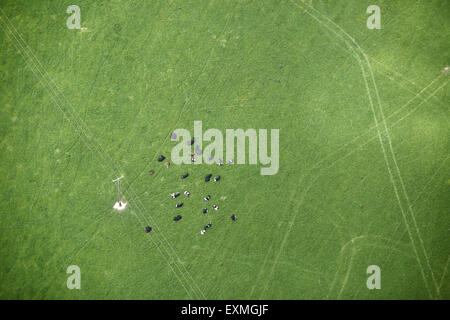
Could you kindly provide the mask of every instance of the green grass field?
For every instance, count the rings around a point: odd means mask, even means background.
[[[450,200],[448,75],[442,69],[449,64],[450,2],[441,0],[351,1],[296,0],[288,1],[119,1],[0,1],[0,200],[0,299],[449,299]],[[174,145],[169,136],[175,128],[193,129],[194,120],[202,120],[204,129],[279,128],[280,167],[277,175],[260,175],[260,165],[173,165],[168,169],[156,160],[161,153],[169,158]],[[110,180],[124,174],[123,197],[130,205],[123,213],[113,210],[117,187]],[[81,30],[66,28],[67,6],[75,4],[81,8]],[[368,30],[366,8],[374,3],[381,8],[381,29]],[[81,290],[68,290],[66,268],[72,264],[81,268]],[[368,290],[366,284],[370,264],[381,268],[381,289]],[[169,193],[188,190],[192,196],[177,210]],[[221,210],[202,215],[204,195],[210,194]],[[209,172],[223,176],[220,182],[205,183],[202,179]],[[199,230],[211,220],[213,227],[203,236]],[[176,224],[171,218],[180,213],[184,218]],[[188,179],[179,179],[184,172],[191,173]],[[235,223],[230,219],[232,212],[239,218]],[[147,225],[154,227],[151,233],[144,232]]]

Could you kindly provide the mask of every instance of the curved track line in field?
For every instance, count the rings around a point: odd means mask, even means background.
[[[29,66],[31,70],[42,83],[47,90],[53,100],[70,124],[80,135],[85,137],[85,144],[94,156],[97,156],[100,164],[107,174],[111,174],[111,177],[116,177],[115,172],[122,172],[122,170],[113,170],[117,166],[112,158],[105,158],[104,154],[107,154],[85,124],[83,129],[83,120],[79,118],[78,114],[63,93],[59,93],[67,100],[67,104],[72,110],[64,110],[61,104],[65,104],[58,95],[59,89],[55,83],[50,77],[43,67],[39,60],[8,18],[0,7],[1,14],[0,17],[8,30],[14,38],[13,40],[4,27],[0,25],[8,38],[13,44],[22,56]],[[195,297],[205,297],[203,293],[182,263],[178,256],[162,233],[160,232],[161,236],[171,250],[168,250],[162,243],[163,248],[174,263],[176,267],[184,278],[185,281],[189,282],[186,277],[190,278],[194,285],[191,289]],[[191,294],[162,252],[159,246],[155,244],[155,239],[150,238],[185,290],[188,296],[192,298]],[[138,204],[136,203],[137,212],[146,220]],[[109,162],[113,163],[106,168],[104,164]],[[92,141],[94,149],[89,145],[88,141]],[[155,230],[160,230],[154,222]],[[181,264],[182,268],[177,264],[177,260]],[[24,43],[19,42],[19,38]],[[130,188],[133,193],[135,192]]]
[[[428,268],[433,281],[437,287],[433,272],[421,237],[415,219],[403,181],[395,157],[390,139],[385,117],[384,116],[378,91],[370,64],[367,57],[362,49],[351,36],[346,33],[342,28],[327,17],[315,9],[309,6],[313,10],[326,18],[330,23],[336,27],[343,33],[345,37],[349,38],[356,48],[361,54],[368,68],[371,81],[375,91],[379,109],[389,145],[390,152],[400,180],[403,191],[403,194],[406,199],[407,204],[416,229],[417,236],[422,246],[423,253],[427,262]],[[401,210],[416,257],[426,287],[430,297],[432,297],[424,271],[410,229],[397,189],[397,187],[390,166],[386,151],[384,147],[372,98],[367,80],[366,72],[363,65],[362,61],[357,53],[352,46],[350,46],[357,58],[362,72],[372,112],[374,116],[374,120],[377,128],[378,136],[392,184],[394,188],[395,194]],[[302,9],[319,23],[324,26],[345,42],[345,38],[330,27],[320,20],[315,15],[291,0],[294,5]],[[279,256],[278,254],[273,266],[267,282],[263,292],[264,292],[270,279]],[[295,213],[287,233],[289,233],[292,226],[295,221]],[[282,251],[286,236],[280,247],[280,252]],[[438,296],[440,292],[437,290]]]
[[[352,243],[353,245],[352,249],[354,249],[354,242],[359,239],[361,239],[367,237],[367,235],[360,235],[362,236],[358,236],[354,237],[345,243],[341,248],[339,253],[338,260],[340,260],[343,256],[344,251],[348,244]],[[333,289],[338,277],[338,273],[340,269],[339,267],[338,267],[335,272],[335,274],[329,288],[327,296],[327,299],[329,299],[332,289]],[[343,290],[343,285],[342,288]]]
[[[419,89],[422,87],[407,78],[407,77],[400,73],[395,71],[392,69],[388,67],[374,58],[369,56],[369,60],[371,60],[382,67],[386,72],[382,72],[380,71],[378,72],[382,74],[389,78],[393,81],[398,85],[408,91],[412,93],[416,92],[412,90],[401,85],[400,86],[400,81],[396,81],[389,73],[389,72],[393,74],[398,76],[398,78],[403,78],[405,82],[406,81],[413,85],[415,87]],[[439,99],[436,96],[435,100],[436,102],[445,107],[444,103]]]
[[[365,69],[364,70],[363,62],[358,55],[358,62],[360,65],[364,80],[371,108],[376,126],[377,126],[378,136],[385,160],[389,175],[391,179],[391,182],[394,188],[394,192],[397,199],[411,240],[423,278],[431,298],[431,293],[428,286],[428,282],[423,269],[410,229],[397,188],[393,174],[391,169],[386,151],[381,136],[381,132],[379,128],[379,123],[370,91]],[[375,90],[381,115],[382,121],[385,127],[386,136],[390,147],[391,155],[398,173],[407,203],[410,203],[404,187],[403,181],[401,178],[399,169],[395,159],[395,155],[393,151],[391,142],[382,110],[377,88],[373,76],[370,65],[366,56],[363,51],[351,36],[350,36],[341,28],[325,16],[323,16],[348,37],[349,37],[363,57],[369,70],[369,75],[371,76],[372,84]],[[425,257],[429,266],[429,261],[425,251],[424,250]],[[340,37],[334,30],[331,27],[330,30]],[[434,280],[434,277],[430,265],[429,267]],[[414,222],[415,220],[413,212],[411,213]],[[328,27],[324,23],[323,26]],[[418,236],[421,240],[420,234]],[[313,10],[318,11],[313,8]]]
[[[346,37],[350,38],[363,57],[367,65],[372,83],[375,91],[379,109],[386,134],[392,159],[394,163],[404,196],[412,218],[416,233],[422,248],[432,280],[437,288],[436,281],[424,245],[423,241],[420,235],[414,214],[400,172],[393,149],[391,141],[389,137],[389,133],[383,112],[376,84],[370,64],[367,57],[364,52],[354,39],[343,30],[340,26],[336,24],[327,17],[319,12],[315,9],[311,8],[323,16],[336,27],[343,32]],[[378,129],[378,134],[381,146],[384,154],[387,167],[390,174],[395,193],[400,206],[402,207],[393,175],[392,174],[386,152],[381,137],[381,133]],[[415,244],[410,232],[408,232],[415,251],[416,252]],[[368,94],[370,98],[370,92],[367,81],[364,74]],[[375,120],[378,125],[375,111],[371,102],[371,104]],[[365,75],[365,71],[361,61],[359,60],[362,71]],[[426,285],[428,288],[427,280],[422,269],[422,271]],[[408,229],[409,231],[409,226],[405,215],[403,215]],[[421,266],[420,259],[417,253],[417,258],[420,266]]]
[[[363,240],[370,240],[372,239],[382,241],[393,242],[393,240],[380,236],[373,236],[366,234],[364,234],[359,236],[355,236],[344,243],[341,247],[337,261],[338,266],[339,264],[339,260],[344,259],[344,254],[347,246],[351,244],[352,246],[349,264],[348,264],[346,273],[338,294],[337,299],[341,297],[344,289],[348,281],[348,277],[350,273],[351,264],[356,254],[364,247],[371,247],[384,249],[401,254],[410,259],[415,260],[416,258],[415,256],[396,248],[396,244],[392,245],[394,246],[386,244],[380,245],[369,243],[360,242]],[[335,286],[338,276],[339,272],[342,268],[338,267],[335,272],[334,276],[328,291],[327,299],[330,299],[331,292]],[[357,242],[362,244],[359,245],[358,246]]]
[[[384,127],[387,135],[387,139],[393,162],[396,169],[397,173],[403,192],[407,204],[409,209],[411,218],[412,218],[416,233],[422,247],[423,253],[428,266],[429,271],[431,274],[432,279],[437,289],[437,286],[433,271],[430,264],[424,245],[423,241],[420,235],[415,217],[409,199],[405,186],[403,182],[393,149],[391,141],[389,137],[389,133],[386,122],[381,105],[380,99],[376,84],[371,67],[370,63],[367,57],[362,49],[351,36],[346,33],[340,26],[336,24],[327,17],[322,14],[325,18],[345,34],[349,38],[350,38],[358,50],[362,55],[367,65],[369,70],[369,74],[371,78],[375,91],[379,109]],[[385,158],[388,171],[390,171],[390,167],[389,163],[387,159],[387,155],[385,153]],[[381,134],[379,130],[379,135],[380,143],[384,152],[384,146],[381,139]],[[395,190],[396,190],[395,181],[391,174],[391,179]],[[400,199],[401,198],[397,197],[400,206],[401,204]],[[363,73],[364,71],[363,65],[361,65]],[[405,218],[405,224],[407,224],[406,216]],[[370,95],[370,90],[368,90],[368,95]],[[412,237],[410,237],[412,242],[414,243]],[[314,10],[318,12],[316,9],[312,8]],[[375,111],[374,116],[376,120]],[[439,295],[438,289],[437,291],[438,295]],[[396,194],[398,196],[397,191]]]

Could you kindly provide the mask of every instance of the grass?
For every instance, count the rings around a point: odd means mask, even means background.
[[[66,8],[72,1],[1,1],[0,63],[0,198],[2,205],[0,232],[0,299],[325,299],[449,299],[450,285],[448,278],[449,179],[448,76],[440,72],[449,62],[448,40],[450,4],[440,1],[380,1],[382,30],[367,30],[365,10],[372,2],[284,1],[79,1],[83,31],[66,29]],[[203,120],[203,129],[280,128],[280,171],[274,176],[260,176],[259,165],[207,166],[185,165],[166,168],[154,158],[162,154],[169,156],[174,143],[167,138],[175,128],[193,129],[193,120]],[[117,193],[111,179],[125,174],[124,197],[131,205],[123,214],[111,210]],[[366,289],[367,266],[379,265],[382,273],[381,291]],[[66,289],[66,269],[70,264],[81,267],[81,290]],[[182,209],[176,209],[169,193],[188,189],[192,193]],[[204,194],[210,194],[221,210],[202,215]],[[210,172],[222,175],[220,183],[203,183],[203,176]],[[198,231],[210,220],[214,226],[202,237]],[[171,218],[180,212],[184,218],[176,224]],[[228,218],[233,212],[239,217],[235,224]],[[148,235],[143,229],[149,224],[155,229]],[[191,176],[184,181],[178,177],[187,171]],[[30,47],[40,64],[29,54]]]

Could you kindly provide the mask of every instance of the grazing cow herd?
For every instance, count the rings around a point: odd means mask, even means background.
[[[208,229],[212,227],[212,223],[208,223],[200,232],[201,235],[204,235]],[[180,192],[175,192],[170,194],[173,200],[180,196]],[[209,174],[204,178],[205,182],[210,182],[213,175]],[[177,215],[172,219],[176,222],[182,219],[182,215]],[[209,202],[211,198],[211,195],[207,195],[202,199],[206,202]],[[214,204],[210,207],[215,211],[219,210],[219,205]],[[158,158],[158,162],[163,162],[166,158],[163,154]],[[218,182],[221,178],[219,174],[213,178],[213,182]],[[177,202],[175,205],[176,208],[181,208],[184,203],[182,202]],[[201,210],[203,214],[207,214],[209,209],[205,207]],[[189,177],[189,173],[186,173],[181,176],[181,179],[185,179]],[[186,189],[183,194],[187,197],[190,197],[190,192]],[[152,231],[151,226],[147,226],[145,230],[148,233]],[[236,221],[236,215],[232,213],[231,217],[232,221]],[[170,162],[165,162],[166,169],[170,167]],[[148,174],[153,175],[156,171],[152,170]],[[220,159],[218,163],[220,166],[224,164]],[[193,163],[195,160],[193,156]]]

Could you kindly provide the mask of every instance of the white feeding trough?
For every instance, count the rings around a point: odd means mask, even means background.
[[[120,189],[120,180],[125,177],[123,176],[120,177],[112,181],[113,183],[117,182],[118,190],[118,199],[115,203],[113,207],[113,209],[120,211],[124,210],[126,208],[127,204],[126,202],[122,201],[121,202]]]
[[[127,203],[125,202],[120,201],[116,201],[113,207],[116,210],[121,211],[125,209],[127,205]]]

